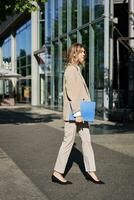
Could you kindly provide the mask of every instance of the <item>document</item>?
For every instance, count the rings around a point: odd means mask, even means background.
[[[93,122],[95,118],[95,109],[96,103],[92,101],[81,101],[80,104],[80,109],[83,120],[89,122]],[[75,116],[74,118],[73,114],[70,114],[69,119],[71,121],[75,121]]]

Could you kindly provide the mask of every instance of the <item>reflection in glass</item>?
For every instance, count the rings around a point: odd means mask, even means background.
[[[82,3],[82,23],[84,24],[89,22],[89,0],[83,0]]]
[[[10,70],[12,69],[11,62],[11,37],[9,37],[5,39],[2,46],[3,57],[2,66],[0,66],[0,68],[2,68]],[[7,95],[11,97],[13,94],[13,90],[14,88],[12,84],[11,80],[1,80],[0,85],[0,90],[2,95],[3,93],[3,98]]]
[[[19,69],[21,70],[20,71],[22,76],[26,76],[26,68],[24,67]]]
[[[61,102],[60,106],[63,106],[63,78],[66,62],[67,64],[67,38],[64,38],[62,41],[62,64],[61,68],[60,72],[61,70],[60,75],[60,80],[61,78],[60,83],[61,86],[60,87],[60,92],[59,97]]]
[[[22,26],[22,27],[17,30],[16,35],[16,42],[17,56],[23,56],[27,54],[30,54],[31,52],[31,21],[28,21],[27,23]]]
[[[72,44],[77,42],[77,33],[70,35],[71,43]]]
[[[2,64],[5,69],[11,69],[11,37],[7,37],[9,38],[5,39],[2,47],[3,53],[3,63]]]
[[[67,0],[63,0],[62,11],[62,27],[63,31],[62,29],[63,33],[65,33],[67,32]]]
[[[56,0],[55,3],[54,16],[54,25],[55,31],[54,29],[55,35],[56,38],[58,35],[58,0]]]
[[[24,102],[29,103],[31,100],[31,80],[29,75],[31,75],[31,21],[29,21],[26,23],[16,31],[16,41],[17,65],[17,73],[21,74],[23,77],[17,81],[17,102]]]
[[[94,20],[100,17],[104,14],[104,0],[91,0],[92,4],[91,7],[92,5],[92,20]]]
[[[57,107],[58,109],[58,87],[59,83],[58,85],[59,79],[59,47],[58,42],[55,42],[54,45],[54,103],[55,109]]]
[[[20,66],[26,66],[26,57],[24,57],[20,59]]]
[[[71,11],[72,15],[71,13],[72,19],[71,21],[72,25],[72,29],[78,28],[77,27],[77,11],[78,13],[77,6],[77,0],[72,0],[72,10]]]
[[[62,65],[64,70],[64,67],[66,63],[67,59],[66,61],[67,57],[67,38],[66,38],[62,40]]]
[[[99,22],[101,23],[97,23],[93,25],[94,35],[94,46],[95,44],[94,51],[94,86],[95,90],[94,93],[94,97],[96,102],[97,110],[97,115],[101,117],[102,117],[103,113],[103,102],[104,78],[104,21]]]
[[[89,27],[88,29],[84,29],[81,31],[82,37],[82,44],[84,45],[86,52],[86,56],[85,65],[82,71],[82,73],[84,77],[88,87],[89,85]]]
[[[95,61],[94,59],[95,65],[95,88],[98,89],[103,89],[104,87],[104,23],[103,21],[99,23],[98,23],[93,26],[95,37]]]
[[[51,38],[51,1],[50,0],[46,2],[45,5],[45,43],[49,43]]]

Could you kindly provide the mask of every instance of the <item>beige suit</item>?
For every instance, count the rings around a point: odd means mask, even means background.
[[[94,158],[94,154],[91,143],[91,139],[89,127],[88,123],[83,123],[79,124],[74,122],[69,122],[69,115],[71,111],[71,109],[74,114],[80,110],[80,101],[83,100],[90,100],[90,95],[84,79],[81,74],[79,67],[75,65],[75,66],[70,64],[67,67],[64,74],[63,95],[64,104],[63,111],[63,118],[65,122],[64,131],[64,136],[62,144],[60,148],[54,170],[60,173],[64,173],[65,169],[72,147],[74,143],[75,137],[76,132],[78,132],[81,138],[82,142],[82,148],[84,160],[85,170],[88,171],[96,171],[95,161]],[[70,106],[71,103],[71,108]]]
[[[80,110],[80,101],[83,100],[90,100],[90,95],[87,86],[78,66],[70,65],[68,65],[65,71],[64,75],[63,92],[63,100],[64,104],[63,109],[63,118],[66,122],[67,121],[69,120],[70,108],[70,104],[73,112],[74,113]],[[70,101],[70,103],[68,102]]]

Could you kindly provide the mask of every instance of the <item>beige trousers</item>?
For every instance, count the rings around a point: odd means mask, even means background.
[[[64,173],[68,159],[74,143],[75,137],[76,132],[78,132],[80,137],[82,141],[82,147],[84,162],[86,172],[87,171],[96,171],[95,161],[94,156],[94,154],[91,143],[91,139],[89,127],[88,123],[79,124],[74,122],[65,122],[64,129],[64,136],[62,144],[59,151],[54,170],[62,174]]]

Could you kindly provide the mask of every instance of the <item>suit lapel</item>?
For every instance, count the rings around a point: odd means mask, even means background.
[[[85,88],[88,95],[90,96],[89,91],[87,87],[86,83],[81,73],[79,66],[77,66],[78,71],[83,82]]]

